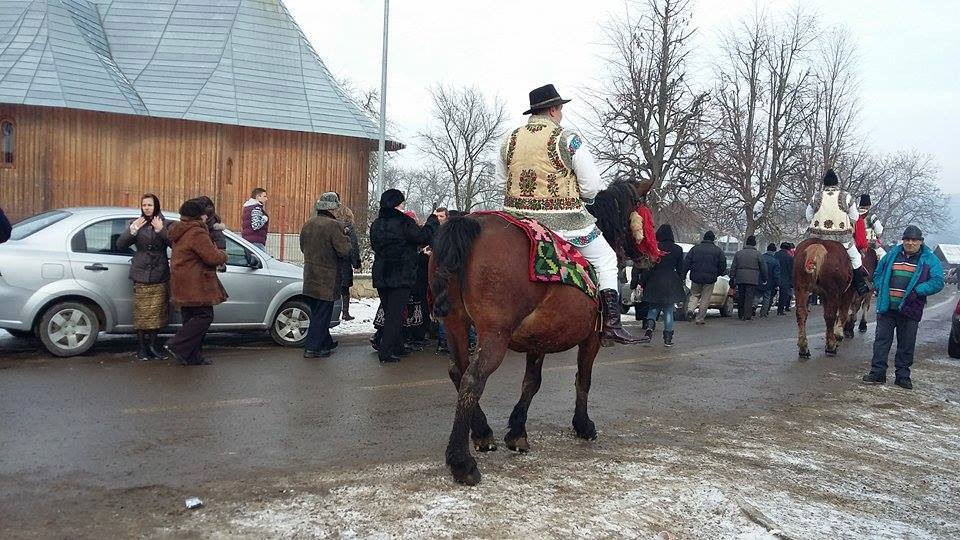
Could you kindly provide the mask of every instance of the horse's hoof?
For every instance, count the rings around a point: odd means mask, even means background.
[[[575,418],[573,425],[578,437],[587,440],[597,440],[597,433],[594,422],[588,419],[579,423]]]
[[[521,453],[526,453],[530,451],[530,447],[526,436],[524,435],[512,439],[508,437],[505,440],[506,445],[509,450]]]
[[[848,339],[853,339],[855,336],[854,332],[852,330],[848,331],[845,330],[843,336]]]
[[[807,349],[806,351],[802,350],[800,351],[799,351],[798,355],[800,359],[809,359],[811,358],[811,354]]]
[[[497,450],[497,445],[491,432],[491,434],[481,439],[477,439],[473,440],[475,449],[479,452],[489,452]]]
[[[826,356],[828,356],[833,357],[837,355],[838,349],[836,348],[832,349],[827,348],[825,351]]]
[[[450,469],[455,481],[461,484],[472,486],[478,484],[481,480],[482,475],[477,467],[476,462],[472,457],[469,457],[467,462],[459,465],[450,464]]]
[[[859,331],[859,333],[866,333],[868,329],[866,324],[862,324],[864,325],[860,325],[858,329]]]

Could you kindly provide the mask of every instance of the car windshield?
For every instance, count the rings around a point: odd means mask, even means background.
[[[59,210],[38,214],[23,220],[13,225],[10,240],[21,240],[49,226],[62,220],[71,215],[69,212]]]

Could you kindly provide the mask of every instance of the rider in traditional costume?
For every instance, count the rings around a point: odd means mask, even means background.
[[[595,218],[585,209],[604,186],[592,155],[577,133],[560,126],[563,104],[570,101],[561,98],[553,85],[549,84],[529,92],[530,109],[523,113],[531,115],[527,123],[513,130],[504,141],[496,165],[497,179],[505,184],[504,210],[521,214],[537,220],[574,245],[595,269],[598,276],[603,320],[602,337],[625,345],[643,341],[629,333],[621,326],[617,256],[595,224]]]
[[[837,241],[845,246],[853,269],[853,285],[859,294],[865,294],[870,291],[866,281],[867,274],[862,265],[861,255],[853,239],[854,225],[859,216],[858,207],[854,205],[852,196],[839,188],[839,180],[833,169],[828,169],[823,179],[823,189],[806,208],[806,218],[811,221],[807,232],[813,238]]]
[[[869,247],[876,251],[878,259],[882,259],[886,252],[882,247],[880,239],[883,232],[883,227],[879,217],[869,212],[872,206],[869,194],[861,194],[858,209],[859,217],[855,225],[854,232],[854,239],[858,248],[861,252]]]

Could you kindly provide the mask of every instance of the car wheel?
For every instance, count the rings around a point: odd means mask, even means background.
[[[4,329],[14,337],[20,339],[28,339],[36,337],[35,333],[32,331],[21,330],[9,329]]]
[[[948,353],[951,358],[956,358],[960,359],[960,325],[954,323],[950,336],[948,344]]]
[[[270,334],[272,338],[277,344],[287,347],[302,347],[306,339],[307,331],[311,323],[309,306],[301,300],[291,300],[284,303],[277,312],[271,325]]]
[[[720,315],[723,317],[729,317],[733,315],[735,304],[733,297],[728,295],[725,300],[723,304],[720,308]]]
[[[88,305],[77,302],[64,302],[53,305],[45,311],[40,320],[37,331],[40,339],[45,348],[52,354],[59,357],[68,357],[82,354],[89,350],[95,343],[98,336],[100,323],[96,314]]]

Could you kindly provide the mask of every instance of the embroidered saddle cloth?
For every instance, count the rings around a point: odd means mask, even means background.
[[[596,301],[598,294],[598,279],[594,269],[583,255],[570,243],[537,221],[517,213],[502,211],[481,211],[473,214],[486,215],[493,215],[521,229],[527,236],[530,241],[529,272],[529,279],[534,282],[561,283],[576,287]]]

